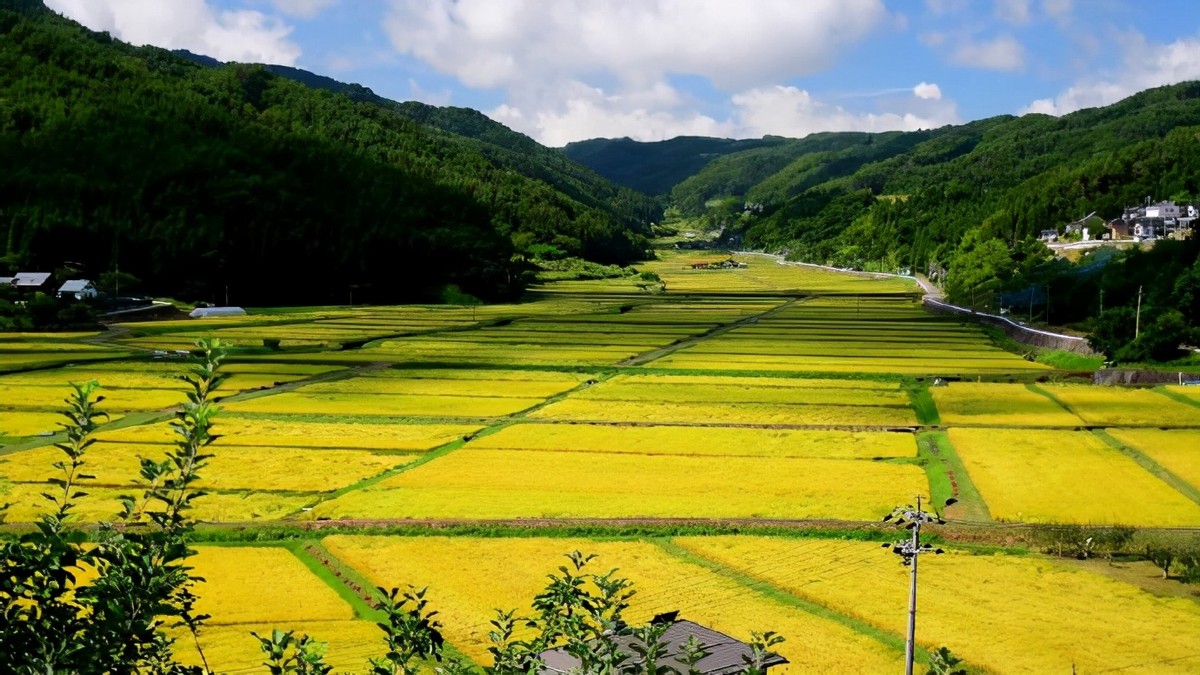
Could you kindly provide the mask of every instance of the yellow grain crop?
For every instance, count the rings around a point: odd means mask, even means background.
[[[1058,522],[1155,526],[1200,526],[1200,507],[1091,433],[1067,431],[956,428],[949,431],[949,437],[994,517],[1006,520],[1030,522]]]
[[[899,380],[846,379],[822,379],[791,377],[745,377],[710,375],[664,375],[620,374],[607,381],[609,383],[645,383],[714,386],[730,385],[735,386],[809,388],[832,389],[868,389],[895,390],[899,388]]]
[[[571,397],[542,408],[530,414],[532,418],[569,421],[594,422],[625,422],[716,424],[751,424],[805,426],[910,426],[918,424],[915,415],[910,407],[853,406],[837,405],[796,405],[764,403],[668,403],[593,400]]]
[[[202,472],[196,487],[223,490],[278,490],[312,492],[333,490],[411,461],[420,455],[377,454],[361,450],[231,446],[220,443],[208,447],[212,456]],[[96,479],[83,482],[109,486],[140,484],[139,470],[141,458],[163,461],[170,446],[163,445],[99,442],[90,448],[85,458],[87,472]],[[0,474],[15,482],[42,482],[51,476],[60,476],[51,464],[62,459],[61,451],[51,446],[0,456]]]
[[[1108,429],[1108,433],[1119,441],[1140,451],[1194,487],[1200,490],[1200,430],[1119,429]]]
[[[894,390],[785,387],[756,386],[755,378],[744,378],[741,383],[717,385],[674,384],[640,381],[605,382],[586,389],[572,396],[575,400],[626,401],[661,403],[703,403],[722,405],[737,403],[890,406],[908,406],[909,400],[907,393]]]
[[[659,612],[680,610],[681,616],[747,641],[752,630],[773,630],[787,637],[777,650],[792,663],[778,669],[778,673],[856,673],[893,671],[900,665],[901,653],[831,620],[789,607],[696,565],[676,559],[653,544],[640,542],[601,542],[554,538],[492,539],[428,537],[409,538],[336,535],[323,540],[327,548],[377,584],[387,586],[404,583],[430,587],[431,606],[440,611],[450,641],[479,663],[490,663],[486,630],[496,608],[528,611],[532,598],[545,587],[546,575],[565,562],[563,554],[575,549],[600,555],[591,563],[599,573],[618,567],[619,573],[633,581],[638,592],[627,615],[632,622],[643,623]]]
[[[945,387],[935,387],[930,389],[943,424],[964,425],[1073,427],[1084,424],[1081,419],[1041,393],[1036,392],[1021,384],[977,383],[957,382]]]
[[[1111,426],[1171,427],[1200,427],[1200,408],[1174,400],[1153,390],[1085,385],[1039,385],[1067,405],[1089,424]]]
[[[915,440],[910,433],[761,429],[757,428],[628,426],[573,424],[516,424],[470,442],[468,449],[547,450],[667,455],[711,455],[765,457],[817,457],[855,459],[870,459],[878,457],[910,457],[916,454]]]
[[[61,414],[49,412],[8,412],[0,411],[0,436],[23,437],[34,436],[45,433],[61,431],[60,423],[65,422],[66,418]]]
[[[199,641],[214,672],[233,672],[260,666],[264,658],[251,631],[267,636],[273,628],[309,634],[315,639],[329,644],[328,659],[345,672],[364,672],[367,655],[381,654],[382,634],[373,623],[354,619],[354,609],[289,551],[282,548],[197,546],[197,554],[188,561],[206,581],[197,585],[197,610],[211,614],[212,618],[201,631]],[[188,664],[198,660],[190,638],[177,642],[177,655]]]
[[[1190,400],[1200,405],[1200,387],[1193,385],[1183,386],[1172,385],[1164,387],[1166,390]]]
[[[850,520],[873,520],[888,512],[894,505],[928,489],[924,474],[917,466],[855,460],[627,455],[571,452],[463,449],[409,470],[369,488],[354,491],[318,506],[313,515],[349,518],[510,518],[525,517],[830,518]]]
[[[916,641],[928,651],[944,645],[972,665],[994,672],[1035,673],[1070,672],[1074,666],[1081,673],[1119,669],[1123,673],[1194,673],[1200,660],[1195,649],[1195,636],[1200,634],[1200,605],[1188,599],[1155,597],[1137,588],[1062,562],[1037,556],[974,555],[954,552],[940,556],[922,556]],[[908,595],[908,572],[893,554],[872,543],[777,539],[762,537],[700,537],[675,540],[685,548],[733,568],[743,570],[782,589],[860,619],[898,636],[904,635]]]
[[[198,520],[208,522],[239,522],[277,520],[296,512],[315,499],[313,495],[252,492],[208,493],[194,502],[196,509],[193,513]],[[8,483],[0,480],[0,501],[14,504],[6,514],[9,522],[33,522],[43,513],[48,503],[39,496],[43,492],[54,492],[55,488],[46,484],[24,483]],[[121,510],[119,497],[126,495],[140,498],[142,490],[130,488],[88,488],[86,497],[80,500],[78,507],[72,512],[77,520],[85,522],[112,521]]]
[[[394,377],[368,377],[351,378],[313,384],[302,387],[299,391],[307,394],[328,393],[341,393],[373,396],[377,394],[421,396],[438,396],[442,395],[513,398],[545,398],[569,390],[578,384],[574,381],[526,381],[479,379],[474,380],[454,379],[405,379]]]
[[[375,394],[371,395],[339,394],[311,394],[288,392],[228,403],[222,406],[230,412],[284,414],[367,415],[402,417],[490,417],[507,416],[541,403],[542,398],[513,398],[462,396],[435,396]]]
[[[373,424],[330,421],[326,422],[294,421],[277,419],[244,417],[232,414],[221,414],[216,420],[214,430],[226,439],[218,443],[235,443],[242,446],[255,446],[309,448],[341,448],[402,451],[423,451],[432,449],[476,432],[483,427],[476,425],[444,424]],[[174,435],[168,424],[153,424],[99,432],[98,439],[138,443],[161,443],[173,441]]]

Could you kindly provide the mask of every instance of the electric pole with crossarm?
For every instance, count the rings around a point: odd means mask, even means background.
[[[939,513],[922,511],[922,497],[917,495],[915,509],[911,505],[894,509],[892,513],[884,518],[885,523],[891,521],[903,526],[912,532],[911,539],[890,544],[883,544],[884,548],[891,547],[893,552],[902,557],[904,565],[910,567],[911,577],[906,646],[906,675],[913,675],[915,648],[915,633],[916,619],[918,558],[920,554],[927,553],[942,554],[944,551],[929,544],[921,544],[920,539],[921,526],[926,523],[945,524]],[[957,501],[952,498],[946,501],[945,506],[951,505]]]

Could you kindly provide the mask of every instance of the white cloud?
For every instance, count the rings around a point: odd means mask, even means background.
[[[965,40],[956,45],[950,53],[950,61],[957,65],[993,70],[1010,71],[1019,71],[1025,67],[1025,53],[1023,45],[1012,36],[1003,35],[993,39],[976,42]]]
[[[285,14],[305,19],[309,19],[313,18],[326,9],[340,0],[271,0],[273,6],[279,11]]]
[[[168,49],[185,49],[226,61],[261,62],[285,65],[294,65],[302,50],[289,39],[291,28],[277,19],[250,10],[216,11],[203,0],[47,0],[47,6],[93,30],[109,32],[120,39],[138,45],[151,44]]]
[[[594,79],[600,75],[639,85],[658,80],[668,73],[703,75],[722,88],[734,90],[819,71],[829,65],[845,47],[862,39],[888,16],[881,0],[764,0],[749,7],[724,0],[557,0],[394,0],[383,26],[394,47],[474,87],[504,87],[532,78]]]
[[[938,85],[934,83],[927,83],[923,81],[913,88],[913,93],[917,98],[929,100],[940,100],[942,97],[942,93]]]
[[[848,111],[839,106],[824,103],[813,98],[807,91],[787,85],[753,89],[736,95],[731,99],[737,109],[735,115],[740,137],[755,137],[770,134],[798,137],[821,131],[860,131],[875,132],[891,130],[911,130],[940,127],[957,121],[955,106],[952,102],[936,103],[931,100],[918,101],[923,105],[902,112],[861,113]]]
[[[1137,35],[1126,40],[1123,45],[1124,59],[1122,65],[1114,71],[1082,80],[1060,93],[1057,97],[1037,100],[1020,110],[1018,114],[1035,113],[1061,115],[1081,109],[1112,104],[1141,90],[1200,78],[1200,40],[1193,38],[1180,39],[1168,44],[1148,44],[1143,36]]]
[[[1031,8],[1032,0],[996,0],[995,13],[997,17],[1003,21],[1013,24],[1024,24],[1029,22],[1031,18]]]

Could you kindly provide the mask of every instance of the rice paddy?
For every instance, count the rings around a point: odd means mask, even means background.
[[[130,324],[120,333],[0,337],[0,503],[10,503],[8,522],[34,522],[53,483],[61,407],[70,382],[99,381],[109,418],[89,450],[78,523],[114,519],[121,495],[139,496],[138,462],[163,457],[175,437],[167,424],[184,399],[186,360],[171,352],[209,335],[231,344],[211,460],[201,473],[196,518],[250,539],[282,526],[305,543],[199,548],[202,609],[218,617],[200,636],[215,670],[233,672],[262,663],[250,630],[295,629],[329,642],[338,671],[363,672],[366,656],[380,653],[379,631],[339,578],[338,564],[380,585],[427,584],[454,648],[485,666],[487,621],[495,607],[526,607],[565,551],[599,552],[604,568],[618,567],[642,588],[629,613],[636,622],[669,610],[744,640],[751,630],[775,630],[789,639],[778,648],[792,663],[777,672],[893,672],[902,667],[905,571],[878,543],[781,536],[675,536],[684,527],[828,528],[855,533],[916,496],[960,496],[976,528],[1053,523],[1200,528],[1200,408],[1192,387],[1128,388],[1059,383],[1062,372],[1000,349],[977,327],[923,311],[910,281],[782,264],[760,256],[735,256],[747,268],[692,269],[716,255],[681,252],[639,267],[660,274],[667,292],[649,293],[628,279],[545,283],[523,304],[476,307],[336,307],[254,312],[244,317]],[[1031,553],[1025,556],[962,550],[922,563],[920,647],[949,646],[975,672],[1096,672],[1195,672],[1200,611],[1190,598],[1153,596],[1135,581]],[[300,529],[327,524],[362,533],[365,522],[450,536],[327,535]],[[320,543],[334,555],[331,563],[302,553]],[[534,524],[548,535],[501,536]]]

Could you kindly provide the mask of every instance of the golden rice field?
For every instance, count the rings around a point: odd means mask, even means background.
[[[1200,387],[1193,385],[1185,386],[1172,385],[1164,387],[1166,390],[1190,400],[1200,406]]]
[[[369,451],[348,449],[320,449],[257,446],[249,447],[222,444],[214,453],[196,484],[200,489],[311,492],[330,491],[408,463],[419,457],[421,453],[401,454],[380,454]],[[87,471],[96,478],[82,481],[83,485],[134,486],[139,485],[139,469],[142,458],[163,461],[170,446],[162,445],[100,442],[92,446],[87,456]],[[7,455],[0,455],[0,474],[12,482],[25,483],[43,482],[59,473],[50,466],[62,456],[56,448],[45,447]]]
[[[494,433],[471,440],[470,449],[524,450],[661,455],[772,457],[853,459],[895,458],[916,456],[916,445],[912,433],[842,431],[707,427],[687,427],[541,424],[514,424]]]
[[[351,393],[309,393],[297,391],[225,403],[224,408],[234,413],[350,415],[404,417],[465,418],[483,418],[507,416],[540,404],[544,399],[535,398],[468,396],[439,396],[388,394],[371,394],[367,396]]]
[[[726,384],[662,383],[655,377],[628,377],[617,381],[607,381],[579,392],[572,400],[620,401],[654,403],[706,403],[714,406],[732,403],[889,406],[908,407],[909,399],[906,393],[893,389],[880,390],[863,388],[849,389],[758,386],[754,378],[747,378],[737,384]]]
[[[1115,668],[1124,673],[1194,673],[1200,664],[1194,637],[1200,633],[1200,605],[1191,599],[1158,597],[1129,585],[1060,561],[1039,556],[979,555],[952,551],[947,555],[921,557],[917,641],[926,651],[945,645],[969,664],[989,672],[1037,673],[1102,672]],[[904,634],[908,600],[908,571],[891,552],[874,543],[776,539],[761,537],[678,538],[677,543],[694,553],[767,582],[783,590],[858,619],[898,636]]]
[[[1107,433],[1122,443],[1141,452],[1200,491],[1200,430],[1122,429],[1109,429]]]
[[[994,517],[1003,520],[1025,522],[1063,522],[1087,524],[1119,524],[1149,526],[1200,526],[1200,504],[1195,503],[1090,432],[977,428],[951,428],[949,437]]]
[[[681,618],[695,621],[745,641],[753,630],[775,630],[787,638],[777,649],[791,663],[771,672],[790,673],[842,673],[887,672],[903,668],[901,651],[830,619],[796,609],[695,564],[676,558],[651,542],[602,542],[574,539],[521,538],[517,539],[482,539],[467,537],[384,537],[336,535],[323,539],[326,549],[379,585],[392,585],[398,580],[429,588],[432,605],[440,611],[450,641],[476,662],[489,665],[487,629],[496,608],[529,611],[529,602],[545,585],[547,573],[566,561],[562,555],[574,549],[599,555],[592,563],[600,573],[615,568],[642,592],[634,596],[628,616],[633,623],[645,622],[657,613],[679,610]]]
[[[276,521],[298,512],[314,500],[315,495],[300,493],[268,492],[211,492],[197,501],[194,516],[201,522],[234,523],[258,521]],[[40,495],[47,491],[47,485],[38,483],[12,483],[0,479],[0,503],[12,503],[7,515],[7,522],[20,523],[34,522],[44,511],[46,502]],[[120,497],[125,496],[141,497],[142,489],[95,487],[87,490],[87,497],[80,500],[78,507],[72,512],[74,518],[81,522],[113,521],[121,511]]]
[[[668,291],[684,293],[689,292],[736,293],[799,291],[843,294],[909,292],[918,291],[915,282],[905,279],[864,274],[847,274],[821,268],[793,263],[782,263],[770,256],[755,254],[724,255],[693,251],[681,251],[661,254],[661,259],[640,265],[639,269],[656,272],[666,284]],[[727,269],[691,269],[693,263],[721,262],[731,257],[746,264],[747,268]]]
[[[311,514],[316,517],[386,519],[637,518],[761,518],[875,520],[890,511],[893,506],[929,489],[922,469],[912,465],[846,459],[715,456],[645,455],[550,451],[475,449],[468,446],[389,478],[318,505]]]
[[[233,547],[199,546],[196,555],[188,561],[205,581],[195,589],[200,597],[196,609],[213,617],[200,632],[199,641],[210,667],[216,672],[234,672],[261,668],[263,656],[251,631],[268,636],[273,628],[311,635],[329,644],[328,661],[341,672],[364,672],[368,656],[383,653],[381,631],[370,621],[357,618],[353,608],[288,550],[277,547]],[[177,642],[176,654],[187,663],[196,663],[198,659],[189,636]]]
[[[944,387],[934,387],[930,389],[943,424],[952,425],[983,426],[1053,427],[1073,427],[1083,425],[1083,420],[1048,397],[1022,384],[953,382]]]
[[[230,442],[236,441],[238,445],[299,448],[343,448],[403,452],[426,451],[475,433],[481,429],[481,425],[461,424],[374,424],[359,422],[323,421],[296,420],[223,414],[218,419],[218,430]],[[173,440],[174,434],[166,424],[154,424],[129,427],[100,432],[96,437],[103,440],[130,443],[166,443]],[[225,446],[221,441],[217,448]]]
[[[1147,427],[1200,427],[1200,407],[1177,401],[1154,390],[1080,385],[1048,385],[1037,385],[1066,405],[1089,425]]]
[[[909,406],[838,405],[765,403],[732,403],[720,404],[697,402],[649,402],[614,400],[595,400],[582,397],[571,397],[531,412],[529,418],[560,421],[591,422],[633,422],[663,424],[749,424],[756,425],[873,427],[912,426],[917,424],[916,415]]]

